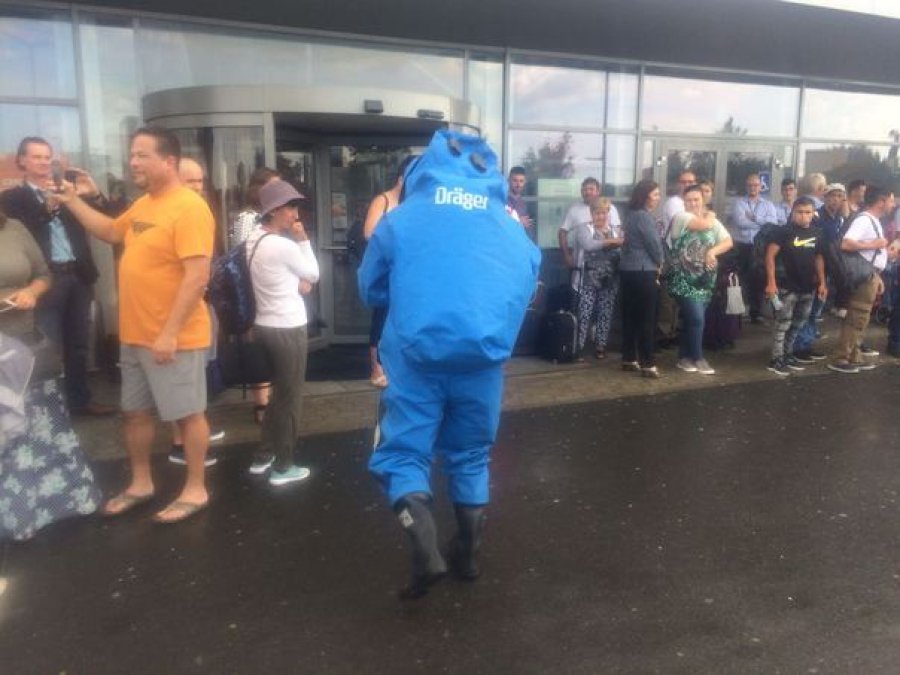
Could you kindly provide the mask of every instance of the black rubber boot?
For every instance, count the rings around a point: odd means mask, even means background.
[[[474,581],[480,574],[480,568],[478,562],[478,556],[485,519],[485,507],[459,504],[455,504],[454,509],[458,525],[458,532],[449,545],[448,557],[452,570],[457,577],[466,581]]]
[[[438,548],[436,527],[430,508],[430,497],[423,493],[413,493],[403,497],[395,503],[394,509],[402,526],[409,536],[412,547],[413,570],[411,583],[399,592],[402,599],[415,599],[426,595],[430,587],[446,576],[447,566]]]

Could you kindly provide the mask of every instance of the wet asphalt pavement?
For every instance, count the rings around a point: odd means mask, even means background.
[[[245,474],[250,448],[230,446],[210,474],[215,503],[195,520],[173,528],[151,524],[152,506],[117,520],[90,518],[54,524],[29,543],[7,548],[1,573],[9,584],[0,601],[0,673],[214,673],[900,673],[900,435],[895,424],[900,370],[887,367],[863,375],[806,377],[505,414],[493,464],[493,495],[483,556],[484,576],[474,584],[446,580],[421,601],[403,603],[394,594],[405,579],[407,562],[404,536],[365,469],[368,433],[356,432],[310,438],[302,451],[314,475],[307,483],[277,490]],[[159,458],[159,506],[172,496],[181,470]],[[97,465],[102,485],[109,491],[119,487],[126,465],[117,461]],[[443,537],[450,538],[452,516],[437,473],[437,510]]]

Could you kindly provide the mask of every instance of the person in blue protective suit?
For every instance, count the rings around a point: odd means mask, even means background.
[[[412,583],[400,593],[404,598],[419,598],[448,572],[431,511],[430,467],[436,455],[441,459],[459,528],[446,553],[452,570],[462,579],[474,580],[479,574],[477,557],[489,494],[489,453],[496,436],[501,409],[502,365],[509,357],[536,283],[541,254],[520,225],[505,212],[507,188],[494,154],[482,139],[442,129],[435,134],[426,152],[406,172],[402,204],[385,215],[369,244],[358,274],[360,296],[369,307],[390,306],[380,346],[381,359],[390,383],[383,393],[376,446],[368,467],[383,487],[410,541],[413,555]]]

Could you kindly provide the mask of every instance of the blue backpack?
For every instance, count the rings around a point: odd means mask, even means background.
[[[205,297],[216,313],[219,322],[220,332],[225,335],[242,335],[251,329],[254,323],[256,314],[256,305],[250,270],[250,265],[260,242],[271,233],[266,233],[257,240],[248,260],[246,241],[239,244],[214,262]]]
[[[541,254],[520,225],[506,213],[506,182],[498,167],[496,156],[483,139],[447,130],[437,131],[425,153],[407,169],[404,179],[404,196],[400,205],[385,215],[369,242],[359,273],[359,289],[364,302],[371,306],[391,306],[380,345],[385,352],[398,353],[424,369],[443,371],[471,371],[500,363],[509,357],[537,282]]]

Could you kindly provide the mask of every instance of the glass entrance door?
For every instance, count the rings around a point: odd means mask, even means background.
[[[693,170],[699,180],[709,180],[713,182],[715,192],[713,202],[714,209],[723,223],[729,225],[733,205],[745,192],[746,178],[752,173],[758,173],[763,183],[762,193],[765,198],[777,203],[781,200],[780,185],[783,178],[793,176],[794,145],[742,141],[722,140],[707,141],[691,139],[682,141],[676,140],[665,140],[653,141],[654,179],[659,183],[662,195],[677,194],[679,173],[687,169]]]
[[[370,314],[359,299],[357,288],[357,269],[360,261],[348,247],[348,236],[352,230],[362,228],[369,205],[377,195],[391,188],[395,181],[400,163],[410,154],[421,154],[427,139],[419,143],[378,142],[371,144],[345,144],[329,146],[329,158],[330,200],[327,204],[330,221],[327,244],[321,247],[324,255],[330,258],[330,271],[332,287],[332,317],[330,338],[334,342],[364,342],[368,339]]]

